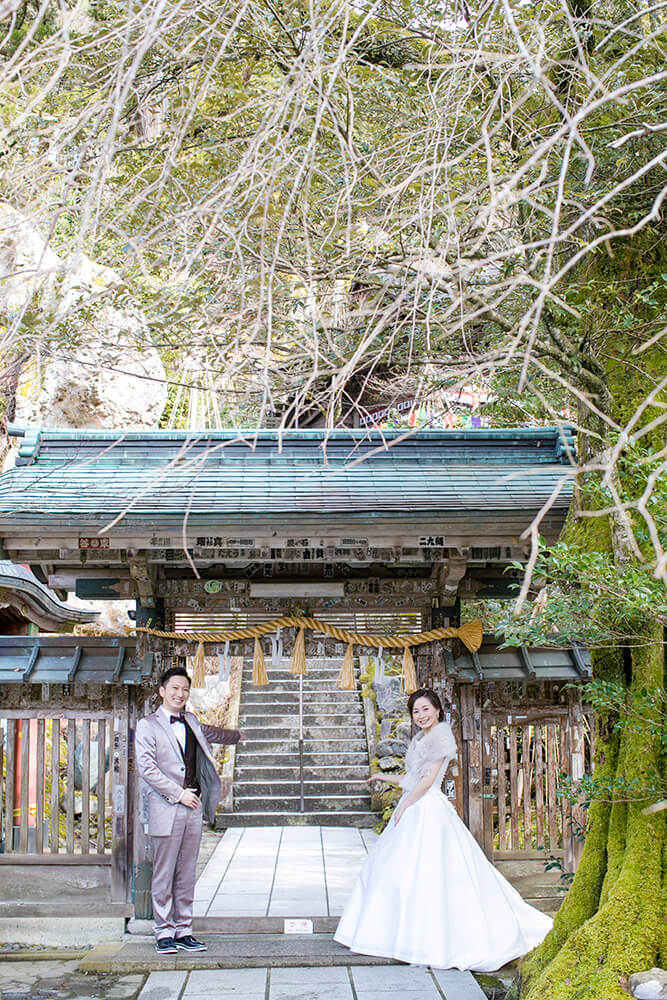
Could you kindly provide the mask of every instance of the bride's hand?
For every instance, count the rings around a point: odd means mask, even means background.
[[[384,783],[385,779],[380,775],[371,775],[366,781],[367,784],[372,785],[376,783]]]
[[[399,805],[394,812],[393,818],[394,822],[394,826],[398,824],[402,816],[405,811],[406,805]]]

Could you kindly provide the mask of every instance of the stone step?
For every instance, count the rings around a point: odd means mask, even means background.
[[[364,716],[360,707],[351,706],[347,709],[326,704],[323,711],[313,710],[310,705],[303,715],[304,723],[310,725],[319,723],[330,726],[348,723],[346,724],[364,725]],[[263,725],[267,726],[278,725],[284,725],[287,721],[291,724],[294,720],[299,721],[298,706],[294,706],[294,710],[268,713],[264,707],[257,710],[249,710],[246,706],[241,713],[239,722],[251,725]]]
[[[284,729],[292,733],[299,734],[299,716],[284,715],[280,717],[272,716],[251,715],[239,718],[239,727],[247,736],[256,736],[262,733],[273,736],[279,737]],[[364,735],[366,731],[363,719],[347,715],[321,715],[318,719],[303,719],[304,730],[311,731],[342,729],[352,731],[360,736]]]
[[[339,765],[360,766],[368,766],[369,761],[367,746],[362,750],[355,751],[333,750],[320,752],[316,749],[307,749],[303,756],[304,767],[335,766]],[[255,766],[270,766],[279,765],[299,766],[299,752],[285,751],[284,748],[269,750],[263,750],[251,753],[244,751],[237,751],[236,760],[236,767],[244,766],[251,764]],[[326,745],[331,745],[329,740]]]
[[[299,740],[299,720],[295,719],[284,725],[241,726],[243,732],[247,738],[243,743],[248,744],[264,738],[275,740]],[[344,721],[337,725],[304,725],[304,740],[315,739],[325,741],[332,739],[358,739],[364,737],[364,730],[358,725],[347,725]]]
[[[298,780],[299,766],[298,760],[294,764],[281,766],[246,764],[238,766],[235,773],[235,788],[253,781],[265,781]],[[305,769],[307,779],[321,781],[331,780],[352,781],[365,781],[369,774],[369,765],[357,766],[334,766],[322,765],[316,768],[312,767]]]
[[[245,797],[252,798],[263,796],[269,797],[292,796],[300,796],[300,785],[298,775],[288,780],[281,779],[244,781],[238,783],[235,787],[235,800]],[[321,780],[311,775],[304,775],[304,793],[306,797],[333,795],[346,795],[370,797],[369,786],[365,779],[347,780]]]
[[[298,705],[299,701],[298,689],[294,691],[280,691],[276,692],[270,688],[256,688],[244,689],[242,696],[242,705],[263,706],[283,706]],[[331,704],[360,705],[358,690],[344,691],[337,689],[331,689],[326,697],[319,698],[316,691],[309,700],[309,704]]]
[[[311,935],[285,935],[282,931],[283,921],[274,921],[274,927],[280,928],[279,933],[234,933],[216,934],[206,929],[216,918],[196,918],[194,929],[205,935],[209,951],[198,953],[179,952],[175,955],[156,955],[153,938],[125,939],[122,945],[101,945],[90,950],[79,966],[80,971],[121,974],[140,974],[152,971],[161,971],[165,980],[170,979],[170,970],[189,970],[299,967],[381,965],[399,965],[394,960],[356,954],[333,940],[332,933],[315,933]],[[175,994],[166,988],[166,983],[152,990],[150,995],[165,1000]],[[181,995],[184,978],[183,972],[172,971],[171,976],[178,984],[175,995]],[[212,998],[221,996],[220,986],[205,991]],[[239,917],[239,924],[247,923],[247,918]],[[98,985],[97,995],[102,991]],[[132,991],[126,989],[125,996]],[[242,991],[234,995],[243,996]]]
[[[259,811],[264,813],[285,812],[298,813],[300,806],[300,795],[257,796],[239,795],[235,790],[234,799],[234,812],[255,812]],[[305,812],[317,812],[324,813],[344,811],[359,811],[370,810],[370,795],[350,795],[341,794],[321,796],[304,795]]]
[[[341,693],[340,689],[336,687],[332,680],[326,679],[318,680],[310,678],[304,680],[303,689],[305,695],[312,695],[316,694],[320,697],[329,694],[336,694]],[[289,694],[299,690],[298,684],[292,681],[282,680],[271,680],[269,685],[262,690],[269,690],[273,693],[285,694]],[[359,697],[359,691],[354,691],[350,692],[342,692],[348,695],[355,695]],[[245,693],[248,689],[244,684],[243,689],[242,699],[245,699]]]
[[[318,738],[310,736],[304,740],[304,751],[309,754],[322,752],[355,753],[368,753],[366,740],[359,738],[355,739],[345,738]],[[237,751],[237,760],[241,759],[248,754],[258,752],[269,753],[298,751],[298,741],[266,738],[267,739],[249,739],[240,744],[242,752]]]
[[[353,811],[342,810],[331,812],[322,811],[309,813],[287,812],[250,812],[218,813],[216,817],[216,829],[220,830],[232,827],[285,825],[286,826],[345,826],[366,829],[373,829],[379,820],[379,816],[375,813],[368,811]]]

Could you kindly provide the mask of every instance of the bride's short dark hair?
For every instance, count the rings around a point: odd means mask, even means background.
[[[420,688],[415,691],[409,696],[407,704],[408,712],[412,718],[413,708],[416,701],[421,698],[426,698],[439,713],[439,721],[444,721],[444,712],[441,701],[436,692],[428,688]]]

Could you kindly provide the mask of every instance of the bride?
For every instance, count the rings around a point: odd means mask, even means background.
[[[409,963],[481,971],[494,971],[538,945],[552,926],[551,918],[530,906],[490,863],[440,788],[447,768],[458,752],[451,728],[443,719],[442,705],[435,691],[423,688],[411,694],[407,709],[420,731],[411,741],[406,756],[406,771],[404,777],[374,776],[369,782],[380,780],[401,786],[404,792],[388,825],[367,858],[345,908],[334,938],[355,952],[397,959]]]

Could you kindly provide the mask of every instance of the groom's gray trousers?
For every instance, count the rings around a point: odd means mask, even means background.
[[[202,834],[202,810],[200,804],[193,810],[179,803],[175,814],[171,834],[167,836],[152,836],[153,859],[152,899],[154,915],[154,932],[157,939],[164,937],[182,937],[192,933],[193,905],[197,858]]]

